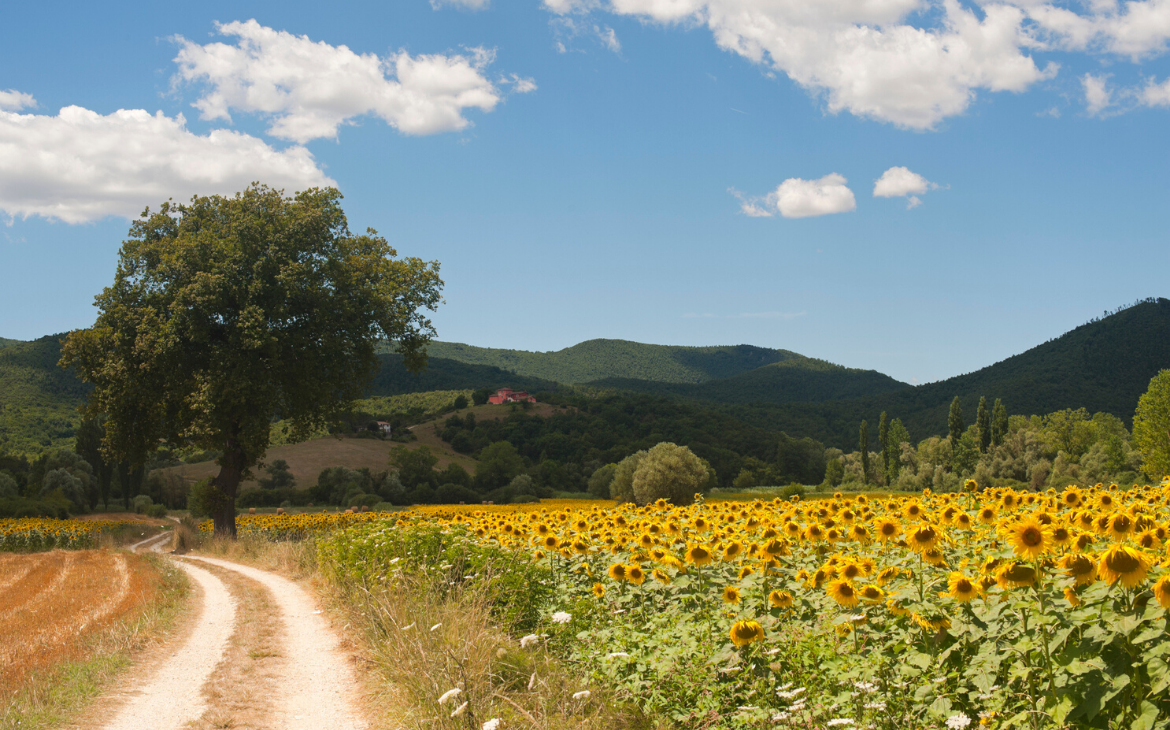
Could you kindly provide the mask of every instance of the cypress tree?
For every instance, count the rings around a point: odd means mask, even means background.
[[[868,448],[869,438],[867,420],[862,420],[860,426],[860,437],[859,448],[861,456],[862,476],[863,484],[868,484],[869,470],[869,455]]]
[[[880,416],[879,427],[879,443],[881,448],[882,468],[883,477],[889,473],[890,463],[890,451],[888,442],[889,438],[889,424],[886,411],[883,411]]]
[[[963,417],[959,396],[955,396],[950,407],[948,419],[949,436],[952,448],[956,447],[966,427]]]
[[[996,446],[1002,445],[1004,439],[1008,431],[1008,417],[1005,408],[1000,399],[996,399],[993,409],[993,413],[991,427],[991,436],[992,444]]]
[[[988,411],[985,395],[980,397],[977,411],[976,424],[979,434],[979,445],[981,453],[986,453],[991,442],[990,415]]]

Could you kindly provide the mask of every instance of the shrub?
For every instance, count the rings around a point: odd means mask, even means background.
[[[647,452],[643,450],[634,453],[622,460],[617,466],[609,486],[611,498],[621,503],[634,502],[633,482],[634,474]]]
[[[703,491],[708,481],[708,465],[688,448],[667,442],[658,444],[648,451],[635,470],[632,481],[632,487],[635,503],[642,505],[661,499],[666,499],[676,505],[685,505],[694,502],[694,494]]]
[[[167,510],[164,504],[153,504],[147,508],[146,513],[149,516],[153,518],[165,518],[167,515]]]
[[[148,509],[152,506],[153,500],[147,495],[139,495],[134,498],[132,502],[135,513],[140,514],[146,514]]]
[[[200,517],[209,517],[217,506],[224,503],[228,498],[216,487],[211,483],[211,479],[204,479],[192,486],[188,496],[188,509],[192,515]]]
[[[525,494],[520,494],[512,497],[511,496],[510,503],[514,504],[533,503],[539,502],[539,498],[533,495]]]
[[[779,495],[782,499],[788,499],[795,495],[802,498],[807,494],[807,488],[801,484],[793,482],[780,490]]]

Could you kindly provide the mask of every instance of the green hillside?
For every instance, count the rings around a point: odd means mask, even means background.
[[[673,383],[699,383],[730,377],[766,365],[802,357],[794,353],[747,345],[700,347],[653,345],[620,340],[594,339],[554,352],[532,352],[516,350],[483,348],[457,343],[433,342],[428,349],[431,356],[473,365],[490,366],[519,375],[568,384],[579,384],[611,378],[618,378]]]
[[[1091,412],[1108,412],[1130,422],[1139,398],[1159,369],[1170,368],[1170,300],[1159,299],[1135,305],[1105,318],[1081,326],[1060,337],[978,371],[942,381],[865,398],[817,403],[726,405],[721,409],[759,426],[815,437],[837,447],[856,449],[858,422],[864,418],[875,424],[882,410],[903,420],[915,439],[946,432],[950,401],[958,394],[968,424],[974,419],[979,397],[1001,398],[1010,414],[1043,414],[1067,408],[1084,408]]]
[[[0,338],[0,349],[17,345],[24,344],[24,341],[4,338]]]
[[[379,355],[382,365],[367,390],[367,396],[390,396],[411,393],[420,393],[441,390],[467,390],[508,387],[533,392],[558,389],[558,383],[534,377],[516,375],[500,368],[488,365],[470,364],[440,357],[430,350],[427,368],[417,375],[409,373],[402,364],[402,357],[396,354]]]
[[[818,402],[866,397],[911,387],[877,371],[853,369],[810,358],[798,357],[768,365],[726,378],[697,384],[665,383],[615,378],[596,381],[589,385],[609,388],[723,403],[773,403]]]
[[[89,388],[73,375],[57,367],[60,354],[59,339],[64,335],[53,335],[30,342],[17,343],[0,348],[0,451],[37,452],[46,448],[69,444],[80,419],[77,409]]]

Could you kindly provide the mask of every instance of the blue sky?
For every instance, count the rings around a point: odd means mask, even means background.
[[[119,3],[114,10],[76,2],[6,5],[0,31],[0,336],[27,339],[91,324],[93,296],[112,281],[116,252],[134,214],[172,196],[233,192],[255,178],[288,187],[331,181],[341,188],[352,229],[376,228],[404,254],[442,261],[446,302],[433,317],[441,340],[534,350],[558,349],[595,336],[687,345],[748,343],[783,348],[919,383],[971,371],[1029,348],[1137,297],[1167,296],[1170,90],[1170,2],[1156,0],[1115,4],[929,0],[488,0],[397,0],[391,3]]]

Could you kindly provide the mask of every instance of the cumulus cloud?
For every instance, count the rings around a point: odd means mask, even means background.
[[[14,112],[29,108],[35,108],[37,104],[33,96],[29,94],[10,89],[6,91],[0,90],[0,111],[12,111]]]
[[[469,49],[466,55],[411,55],[403,50],[383,58],[372,53],[357,54],[344,45],[336,46],[266,27],[253,20],[216,25],[221,34],[235,38],[235,45],[217,42],[200,45],[178,36],[175,40],[179,44],[177,80],[206,83],[209,87],[194,105],[205,120],[230,120],[232,111],[258,113],[271,117],[270,135],[300,143],[319,138],[336,138],[338,127],[366,114],[376,115],[405,134],[423,135],[462,130],[471,123],[463,114],[470,108],[490,112],[500,100],[500,92],[484,74],[495,53],[484,49]]]
[[[875,183],[873,193],[874,197],[907,197],[907,209],[912,209],[922,204],[922,200],[917,196],[938,188],[937,184],[929,181],[925,178],[903,166],[896,166],[887,169]]]
[[[1151,79],[1141,91],[1139,97],[1141,102],[1147,106],[1154,107],[1170,107],[1170,78],[1160,84]]]
[[[620,52],[621,45],[613,28],[588,21],[587,19],[576,16],[562,14],[550,21],[550,25],[553,29],[556,47],[559,52],[566,53],[572,48],[575,40],[581,38],[594,39],[607,49],[616,53]]]
[[[1081,79],[1087,111],[1090,115],[1097,116],[1112,105],[1112,94],[1107,85],[1108,76],[1099,76],[1087,73]]]
[[[0,112],[0,209],[11,217],[39,216],[71,223],[89,222],[108,216],[137,217],[147,205],[154,206],[171,197],[181,200],[196,194],[231,194],[258,180],[290,191],[336,184],[320,170],[309,151],[300,146],[278,151],[259,139],[230,130],[216,130],[201,136],[187,130],[183,116],[169,117],[160,112],[153,115],[144,110],[120,110],[108,115],[71,105],[54,116]]]
[[[741,212],[750,217],[771,217],[778,211],[784,218],[804,218],[851,211],[857,207],[853,192],[847,186],[847,179],[835,172],[816,180],[807,180],[799,178],[790,178],[783,181],[776,190],[763,197],[748,197],[734,189],[728,190],[741,201]]]
[[[1127,57],[1135,62],[1165,52],[1170,41],[1170,0],[1088,0],[1082,7],[1057,0],[976,0],[968,5],[957,0],[637,0],[609,0],[604,7],[610,12],[668,25],[706,26],[720,47],[786,76],[822,100],[830,113],[846,112],[921,131],[935,128],[943,119],[964,113],[980,92],[1022,92],[1059,72],[1057,63],[1039,64],[1032,55],[1049,51],[1076,51]],[[544,7],[557,14],[581,14],[601,7],[596,0],[544,0]]]

